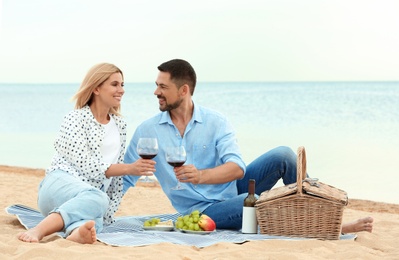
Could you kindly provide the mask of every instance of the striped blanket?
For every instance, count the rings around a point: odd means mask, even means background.
[[[225,230],[218,229],[214,232],[200,235],[196,234],[184,233],[176,230],[168,231],[149,231],[143,229],[143,224],[145,220],[152,218],[159,218],[163,221],[171,220],[175,221],[180,214],[176,213],[174,214],[146,215],[147,216],[129,216],[116,218],[116,222],[108,226],[105,226],[102,232],[97,235],[97,239],[103,243],[114,246],[144,246],[154,244],[167,242],[177,244],[194,246],[198,248],[206,247],[221,242],[227,242],[240,244],[248,241],[259,240],[270,240],[274,239],[287,240],[302,240],[307,238],[298,238],[274,236],[259,234],[243,234],[239,231]],[[34,227],[44,218],[38,210],[22,205],[15,204],[10,206],[5,209],[8,214],[16,215],[22,225],[27,229]],[[341,235],[341,240],[354,240],[357,236],[354,234]],[[65,236],[63,232],[58,233],[61,237]]]

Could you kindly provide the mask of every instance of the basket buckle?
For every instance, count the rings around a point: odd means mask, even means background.
[[[317,178],[306,178],[302,181],[305,182],[309,183],[311,186],[319,187],[317,188],[321,187],[320,186],[318,182],[319,179]]]

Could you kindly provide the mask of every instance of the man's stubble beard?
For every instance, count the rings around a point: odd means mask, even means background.
[[[166,105],[163,109],[163,107],[159,107],[160,111],[164,112],[166,111],[170,111],[179,107],[183,101],[183,99],[180,99],[175,102],[171,104],[168,104],[165,98]]]

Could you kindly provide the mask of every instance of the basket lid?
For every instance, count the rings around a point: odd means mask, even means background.
[[[261,193],[261,194],[259,198],[256,203],[264,201],[268,201],[287,196],[293,194],[297,194],[298,188],[297,184],[296,183],[292,183],[294,184],[287,185],[280,187],[272,188],[271,190],[267,190]]]
[[[305,148],[301,146],[298,148],[297,167],[297,182],[292,184],[286,185],[282,187],[273,188],[273,189],[263,192],[257,202],[269,201],[274,199],[281,198],[293,194],[303,195],[304,193],[308,195],[315,196],[347,205],[348,201],[348,197],[346,192],[334,187],[323,183],[318,181],[318,179],[306,178],[306,157]]]
[[[348,197],[346,192],[342,190],[332,186],[319,181],[316,179],[305,179],[302,184],[302,188],[304,193],[311,195],[313,195],[341,203],[344,205],[348,205]]]

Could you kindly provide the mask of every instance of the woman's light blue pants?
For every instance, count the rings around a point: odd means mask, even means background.
[[[105,193],[87,183],[82,181],[70,174],[61,170],[57,170],[47,174],[40,184],[38,198],[38,207],[44,217],[55,212],[60,214],[64,222],[64,230],[67,237],[75,228],[79,227],[90,220],[95,220],[96,233],[100,233],[103,227],[103,217],[105,214],[109,204],[109,198]]]

